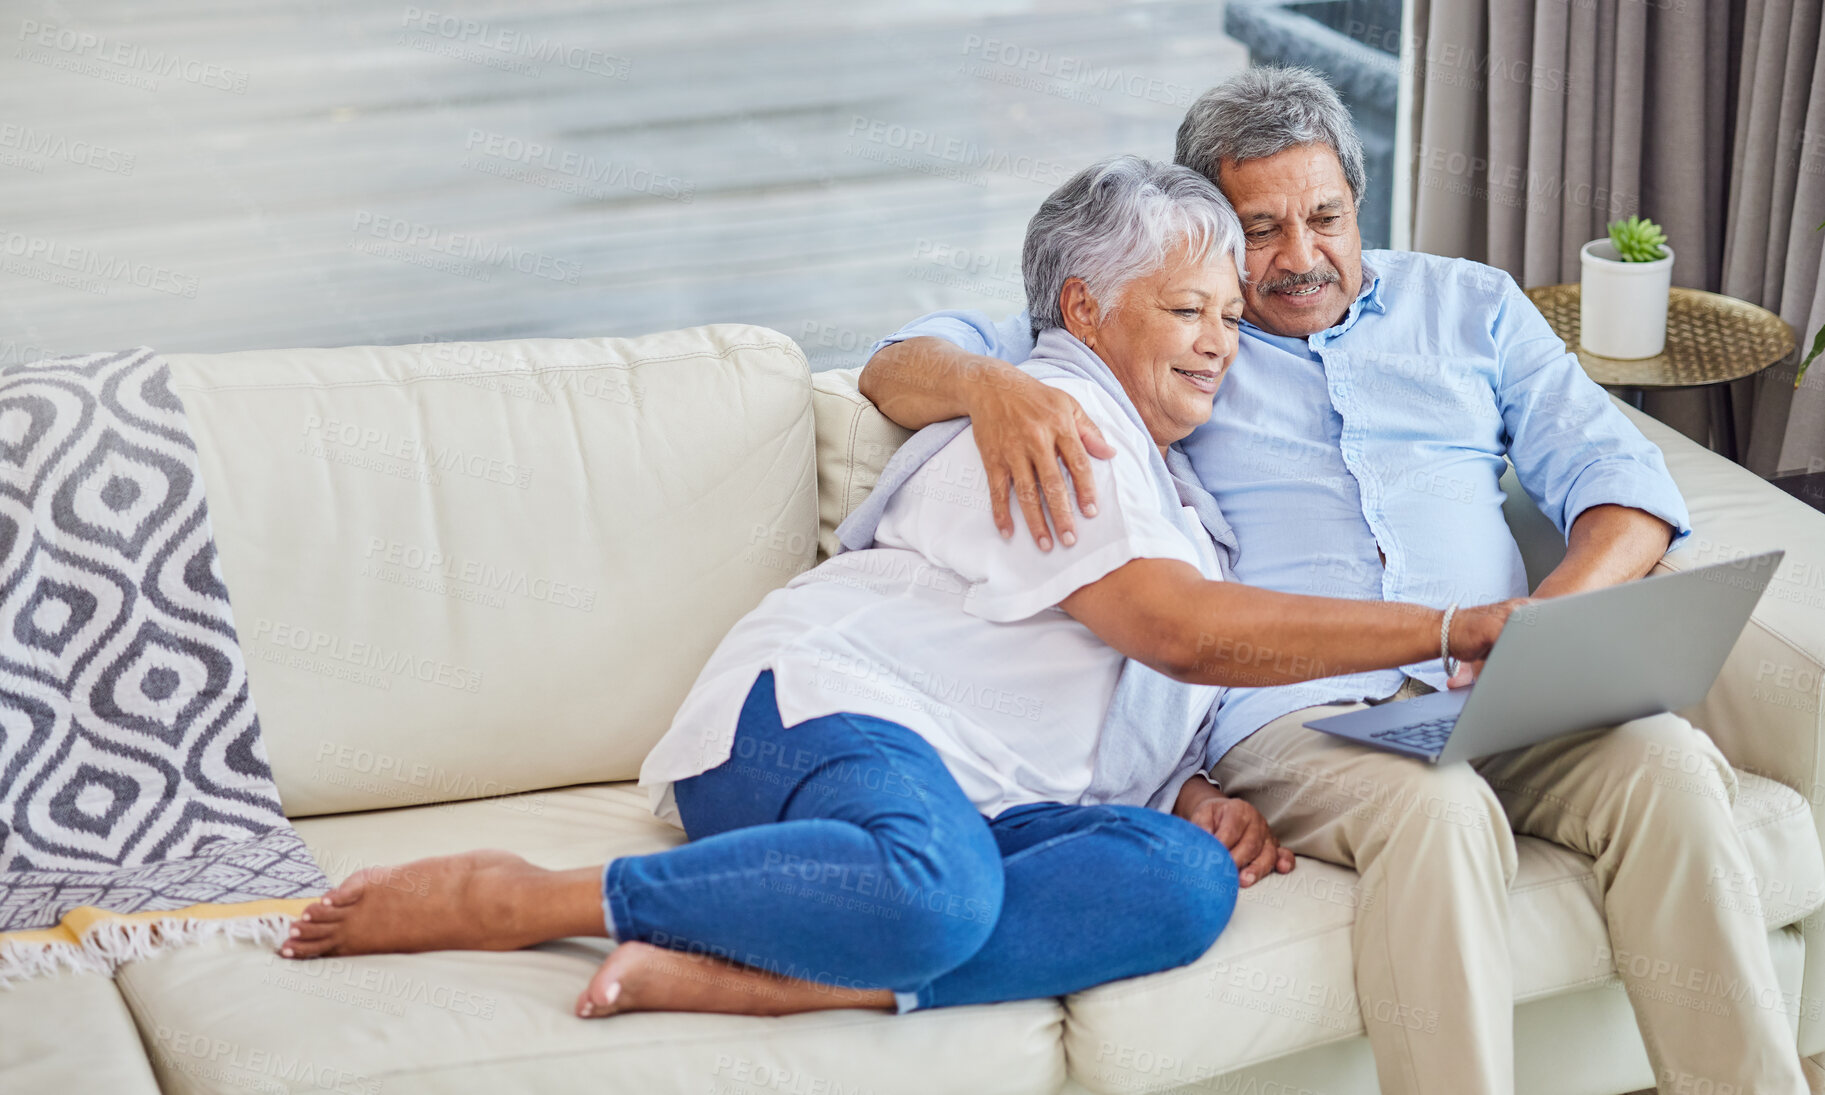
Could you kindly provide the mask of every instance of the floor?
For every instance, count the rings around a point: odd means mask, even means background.
[[[1816,509],[1825,511],[1825,472],[1810,472],[1773,478],[1771,482],[1785,491]]]
[[[1246,64],[1244,48],[1223,35],[1221,2],[918,0],[909,3],[575,0],[408,5],[357,0],[169,0],[14,0],[0,20],[0,366],[53,353],[145,344],[171,352],[546,336],[624,335],[711,322],[763,323],[799,339],[818,369],[861,363],[872,340],[927,309],[974,306],[1000,315],[1020,307],[1019,241],[1036,202],[1086,161],[1123,150],[1164,158],[1190,98]]]

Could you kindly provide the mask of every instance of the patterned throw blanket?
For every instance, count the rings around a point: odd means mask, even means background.
[[[273,782],[213,544],[194,447],[165,363],[146,348],[0,368],[0,984],[60,970],[111,972],[118,964],[198,939],[223,936],[277,945],[292,918],[329,886],[286,818]]]

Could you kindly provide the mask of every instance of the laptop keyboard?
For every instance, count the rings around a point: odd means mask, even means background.
[[[1374,739],[1431,754],[1436,754],[1441,751],[1457,721],[1455,715],[1376,732],[1368,736]]]

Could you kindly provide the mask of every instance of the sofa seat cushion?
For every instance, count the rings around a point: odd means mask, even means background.
[[[97,974],[64,974],[21,982],[0,990],[0,1093],[65,1093],[106,1092],[110,1095],[157,1095],[159,1091],[133,1019],[110,977]]]
[[[653,816],[646,793],[631,782],[593,785],[462,802],[298,819],[294,824],[332,882],[339,882],[365,866],[401,864],[410,860],[483,848],[504,848],[552,870],[601,864],[616,856],[654,852],[684,842],[683,831]]]
[[[1085,1088],[1106,1093],[1162,1090],[1365,1033],[1355,993],[1351,930],[1360,895],[1354,871],[1301,857],[1294,873],[1268,878],[1243,892],[1231,923],[1210,951],[1190,965],[1159,974],[1105,985],[1068,998],[1065,1043],[1072,1074]],[[1510,892],[1510,938],[1517,1003],[1617,982],[1590,858],[1536,838],[1518,837],[1518,871]],[[1825,886],[1810,811],[1796,791],[1760,777],[1741,773],[1735,817],[1750,853],[1754,880],[1715,880],[1709,897],[1747,909],[1755,903],[1742,895],[1778,879],[1801,900],[1769,904],[1764,917],[1772,929],[1800,918],[1825,901]]]
[[[1759,910],[1769,928],[1798,923],[1825,905],[1825,862],[1810,802],[1791,788],[1776,780],[1738,770],[1739,788],[1734,810],[1738,829],[1747,850],[1752,876],[1745,878],[1713,878],[1706,898],[1721,906],[1752,914]]]
[[[1055,1000],[889,1016],[844,1010],[777,1019],[641,1013],[589,1022],[571,1013],[576,995],[610,948],[607,940],[577,939],[510,953],[457,952],[291,962],[250,946],[222,943],[175,951],[124,967],[119,985],[153,1050],[154,1066],[166,1093],[321,1090],[356,1093],[540,1091],[735,1092],[1055,1092],[1064,1079],[1061,1008]],[[504,798],[305,819],[297,826],[333,880],[364,867],[482,847],[506,848],[551,869],[588,866],[618,855],[658,851],[681,840],[680,832],[651,818],[644,793],[628,783],[574,788]]]

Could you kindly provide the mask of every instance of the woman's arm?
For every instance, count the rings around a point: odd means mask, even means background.
[[[1405,603],[1336,599],[1272,592],[1232,582],[1208,581],[1190,564],[1172,559],[1136,558],[1066,597],[1060,606],[1119,652],[1181,682],[1246,687],[1269,686],[1427,661],[1439,656],[1442,611]],[[1512,610],[1526,601],[1519,599],[1459,609],[1451,625],[1451,655],[1464,660],[1485,659]]]

